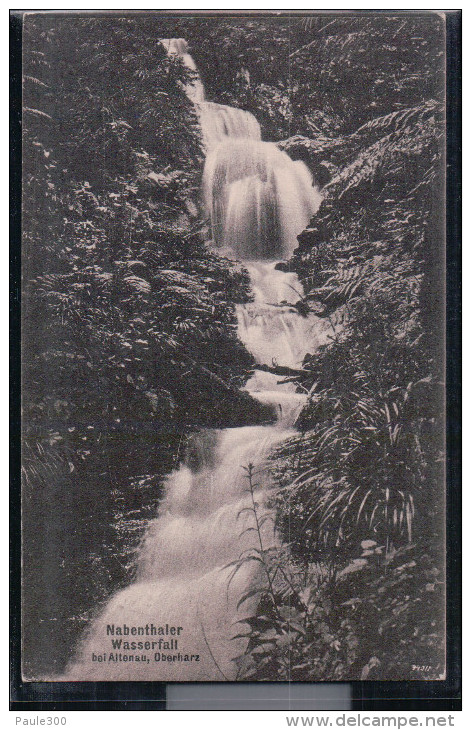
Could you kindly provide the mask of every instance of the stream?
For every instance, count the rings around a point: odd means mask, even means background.
[[[266,514],[272,483],[268,458],[275,447],[296,433],[294,425],[307,396],[297,392],[295,384],[279,382],[280,376],[256,369],[244,388],[255,398],[273,408],[277,418],[275,424],[214,430],[204,429],[192,437],[181,466],[166,477],[163,498],[140,546],[135,582],[113,595],[98,617],[92,623],[64,679],[99,680],[221,681],[237,679],[236,657],[244,652],[246,639],[234,637],[242,631],[240,621],[256,611],[256,598],[238,604],[241,597],[260,579],[257,564],[247,561],[234,575],[234,563],[242,553],[259,544],[253,525],[252,500],[245,467],[254,465],[254,496],[260,515]],[[300,368],[306,351],[312,352],[327,339],[326,324],[312,314],[303,318],[292,306],[303,293],[297,275],[276,269],[277,262],[290,256],[297,243],[297,237],[320,206],[321,198],[303,161],[293,161],[273,143],[262,141],[259,124],[250,112],[206,101],[199,77],[185,89],[195,105],[199,117],[206,154],[202,194],[211,225],[213,247],[229,257],[242,261],[250,276],[254,301],[237,306],[238,336],[259,364]],[[184,39],[162,40],[169,54],[177,54],[190,69],[197,72]],[[278,541],[271,520],[265,521],[261,530],[265,549]]]

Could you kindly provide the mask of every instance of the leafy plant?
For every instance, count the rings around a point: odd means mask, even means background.
[[[372,540],[362,540],[341,570],[334,553],[326,551],[321,561],[302,568],[292,557],[289,544],[266,544],[262,535],[262,522],[272,517],[255,499],[256,488],[253,466],[249,465],[246,472],[253,506],[246,508],[252,517],[252,525],[246,528],[256,535],[256,546],[242,554],[234,564],[231,578],[244,566],[254,561],[260,567],[254,583],[240,598],[239,607],[255,601],[256,609],[239,622],[242,630],[233,638],[246,640],[244,653],[235,659],[239,679],[252,680],[319,681],[371,679],[438,678],[443,672],[443,650],[444,587],[434,558],[424,547],[424,541],[387,551]]]

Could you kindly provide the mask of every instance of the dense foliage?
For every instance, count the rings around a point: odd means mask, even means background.
[[[188,74],[178,59],[168,57],[157,39],[156,20],[55,18],[39,16],[26,19],[24,86],[24,303],[23,308],[24,496],[24,562],[26,593],[25,649],[44,665],[25,663],[28,674],[57,672],[71,651],[71,639],[81,628],[88,611],[122,582],[129,580],[129,558],[147,517],[154,516],[161,477],[180,458],[187,434],[197,426],[227,426],[267,417],[263,407],[238,391],[253,360],[236,338],[234,304],[247,298],[247,275],[207,248],[198,215],[198,193],[202,155],[194,111],[182,88]]]
[[[304,159],[316,175],[323,168],[326,182],[322,207],[299,238],[300,245],[288,265],[298,273],[304,285],[303,312],[310,311],[331,324],[330,343],[305,356],[299,387],[310,396],[298,423],[301,433],[278,449],[274,456],[278,482],[273,502],[284,546],[259,551],[267,578],[258,589],[261,598],[258,614],[245,623],[249,641],[246,654],[240,660],[241,676],[252,679],[437,678],[444,672],[444,485],[443,263],[444,229],[443,164],[444,136],[442,27],[438,17],[410,18],[369,17],[331,20],[324,36],[315,31],[320,20],[300,21],[307,45],[296,53],[304,81],[304,110],[289,86],[294,135],[279,144],[294,158]],[[291,84],[296,85],[296,69],[291,68]]]
[[[376,117],[413,106],[431,98],[437,98],[442,91],[443,71],[440,65],[444,52],[443,42],[444,28],[439,15],[417,13],[402,16],[364,11],[353,16],[321,14],[309,17],[291,16],[255,18],[196,18],[165,21],[171,34],[183,36],[188,40],[206,86],[208,98],[252,111],[260,122],[266,139],[277,140],[294,134],[315,135],[336,135],[354,132],[360,125]]]

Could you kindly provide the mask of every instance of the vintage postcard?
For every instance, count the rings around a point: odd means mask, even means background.
[[[446,18],[439,11],[271,12],[27,12],[22,17],[23,76],[22,261],[22,675],[24,681],[276,681],[437,680],[445,678],[445,320]]]

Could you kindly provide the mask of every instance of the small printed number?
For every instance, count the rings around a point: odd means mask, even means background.
[[[413,671],[417,671],[424,672],[431,671],[431,666],[425,665],[412,665],[412,669]]]

